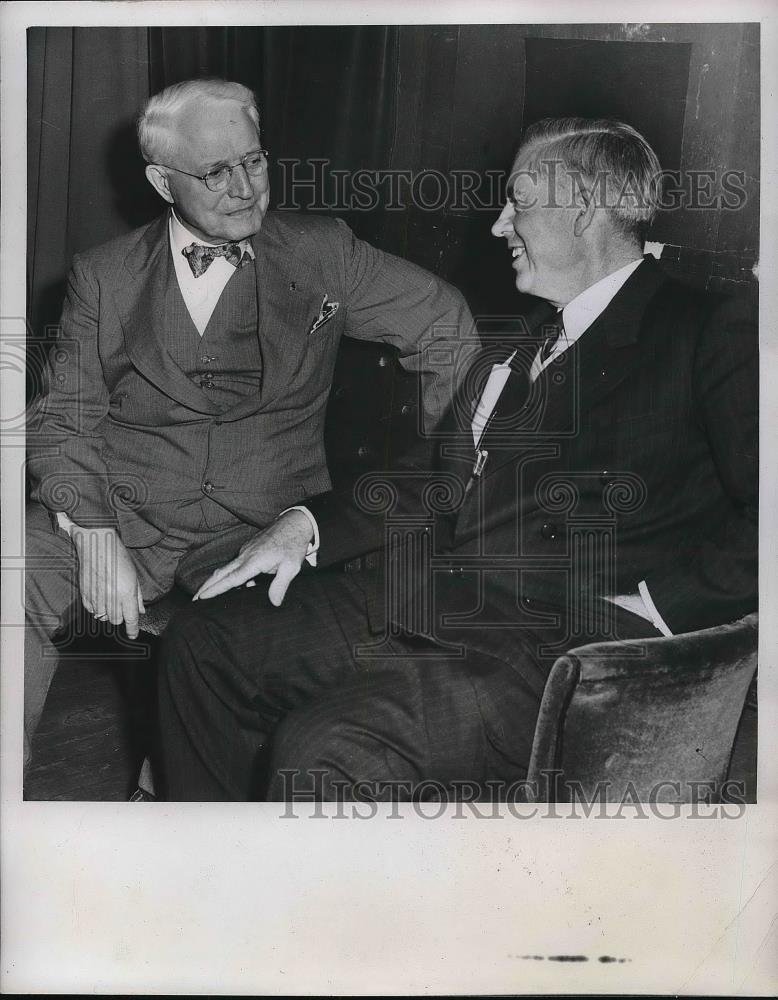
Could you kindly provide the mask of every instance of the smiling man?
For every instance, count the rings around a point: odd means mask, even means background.
[[[192,591],[283,511],[330,487],[323,442],[324,415],[341,335],[387,343],[398,349],[402,366],[423,376],[426,424],[435,425],[453,394],[453,366],[433,360],[460,348],[460,331],[470,333],[471,319],[461,294],[429,273],[358,240],[342,221],[269,212],[268,153],[262,146],[255,96],[241,84],[215,80],[195,80],[174,85],[151,98],[137,122],[148,181],[170,208],[155,222],[75,258],[62,317],[61,335],[49,358],[48,384],[30,424],[29,457],[33,499],[27,509],[27,626],[25,650],[25,760],[58,659],[51,638],[68,623],[79,600],[96,619],[125,624],[128,636],[137,636],[139,613],[178,582]],[[287,516],[309,523],[299,510]]]
[[[510,783],[525,778],[545,679],[556,657],[574,646],[606,638],[654,638],[730,622],[757,607],[757,326],[749,304],[702,293],[671,280],[641,246],[659,199],[658,160],[644,138],[624,123],[572,118],[544,121],[527,130],[512,172],[507,205],[491,231],[509,246],[517,287],[546,301],[515,335],[486,345],[464,385],[473,395],[454,407],[441,433],[437,494],[434,474],[411,469],[384,487],[395,499],[390,537],[399,538],[405,516],[410,543],[386,550],[386,572],[368,558],[361,572],[331,573],[326,568],[382,545],[386,525],[369,490],[360,506],[349,496],[329,492],[306,503],[318,526],[318,568],[293,580],[315,536],[298,511],[285,514],[200,588],[198,601],[165,634],[160,702],[168,791],[172,798],[407,798],[443,787],[442,795],[510,795]],[[268,600],[251,590],[228,592],[259,573],[274,574]],[[434,587],[419,552],[429,552],[434,542]],[[431,607],[432,628],[408,614]]]

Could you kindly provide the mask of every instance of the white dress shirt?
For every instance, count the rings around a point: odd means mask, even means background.
[[[194,243],[207,246],[223,245],[224,241],[209,243],[195,236],[178,217],[175,210],[171,210],[169,224],[169,234],[171,253],[180,290],[188,311],[198,332],[202,336],[223,291],[227,283],[237,269],[223,257],[215,257],[206,271],[196,279],[182,250]],[[240,242],[238,246],[254,260],[255,255],[249,239]]]

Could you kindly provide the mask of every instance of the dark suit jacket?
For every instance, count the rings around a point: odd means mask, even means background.
[[[651,257],[646,259],[584,335],[539,377],[530,393],[500,416],[501,433],[491,434],[484,474],[450,515],[438,515],[434,523],[436,551],[449,555],[453,572],[436,574],[436,609],[466,612],[488,605],[499,620],[514,620],[539,600],[566,609],[587,595],[598,601],[606,594],[633,593],[644,579],[658,610],[674,633],[727,622],[757,608],[757,515],[758,341],[755,314],[748,302],[698,292],[669,279]],[[308,502],[321,526],[320,566],[378,546],[384,529],[384,517],[369,513],[332,492]],[[460,405],[440,443],[438,468],[466,480],[475,454],[468,421],[473,406]],[[424,480],[395,478],[399,494],[391,516],[423,509],[420,500]],[[538,347],[519,338],[512,346],[529,360]]]
[[[33,495],[53,511],[64,510],[80,525],[115,523],[127,545],[141,547],[156,543],[175,519],[176,499],[199,489],[203,465],[207,459],[210,480],[218,485],[218,502],[248,524],[265,525],[283,508],[330,487],[323,445],[324,416],[340,336],[385,342],[398,348],[404,368],[424,373],[424,400],[429,420],[440,420],[455,388],[457,368],[450,362],[457,349],[474,350],[458,339],[471,333],[471,317],[458,291],[410,263],[360,242],[341,220],[269,212],[252,244],[255,249],[259,339],[263,370],[261,390],[246,397],[224,412],[184,373],[165,348],[164,298],[169,292],[164,255],[169,254],[168,216],[75,258],[62,318],[61,337],[50,357],[48,387],[30,421],[29,448]],[[340,307],[313,330],[325,296]],[[434,353],[441,344],[450,349]]]

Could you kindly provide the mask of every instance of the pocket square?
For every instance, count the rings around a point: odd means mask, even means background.
[[[318,317],[313,322],[308,332],[309,336],[332,318],[339,308],[339,302],[330,302],[326,293],[323,298]]]

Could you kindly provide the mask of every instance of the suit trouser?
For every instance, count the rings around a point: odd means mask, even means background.
[[[59,658],[53,639],[74,621],[80,601],[78,580],[79,568],[75,547],[65,532],[54,530],[48,510],[31,501],[26,508],[25,571],[24,729],[24,764],[29,764],[32,739],[40,719],[51,682],[58,666]],[[145,548],[129,549],[137,570],[144,602],[153,602],[172,589],[174,580],[191,591],[217,566],[228,560],[257,529],[239,522],[228,512],[209,516],[210,527],[204,524],[200,503],[178,511],[180,523],[159,543]],[[221,529],[211,526],[220,520],[224,521]]]
[[[368,624],[365,598],[356,576],[326,571],[304,571],[292,584],[282,607],[274,608],[266,597],[266,584],[198,603],[178,614],[166,632],[161,652],[159,702],[166,797],[177,800],[280,800],[309,795],[322,799],[348,799],[357,793],[366,798],[409,799],[431,781],[454,789],[460,781],[485,787],[489,781],[514,782],[525,778],[543,686],[556,654],[542,653],[543,643],[558,641],[565,629],[504,629],[470,644],[466,632],[437,629],[438,639],[460,644],[460,656],[427,640],[394,638],[384,645],[380,659],[356,655],[357,647],[378,643]],[[641,619],[614,609],[620,638],[656,636],[655,628]]]

